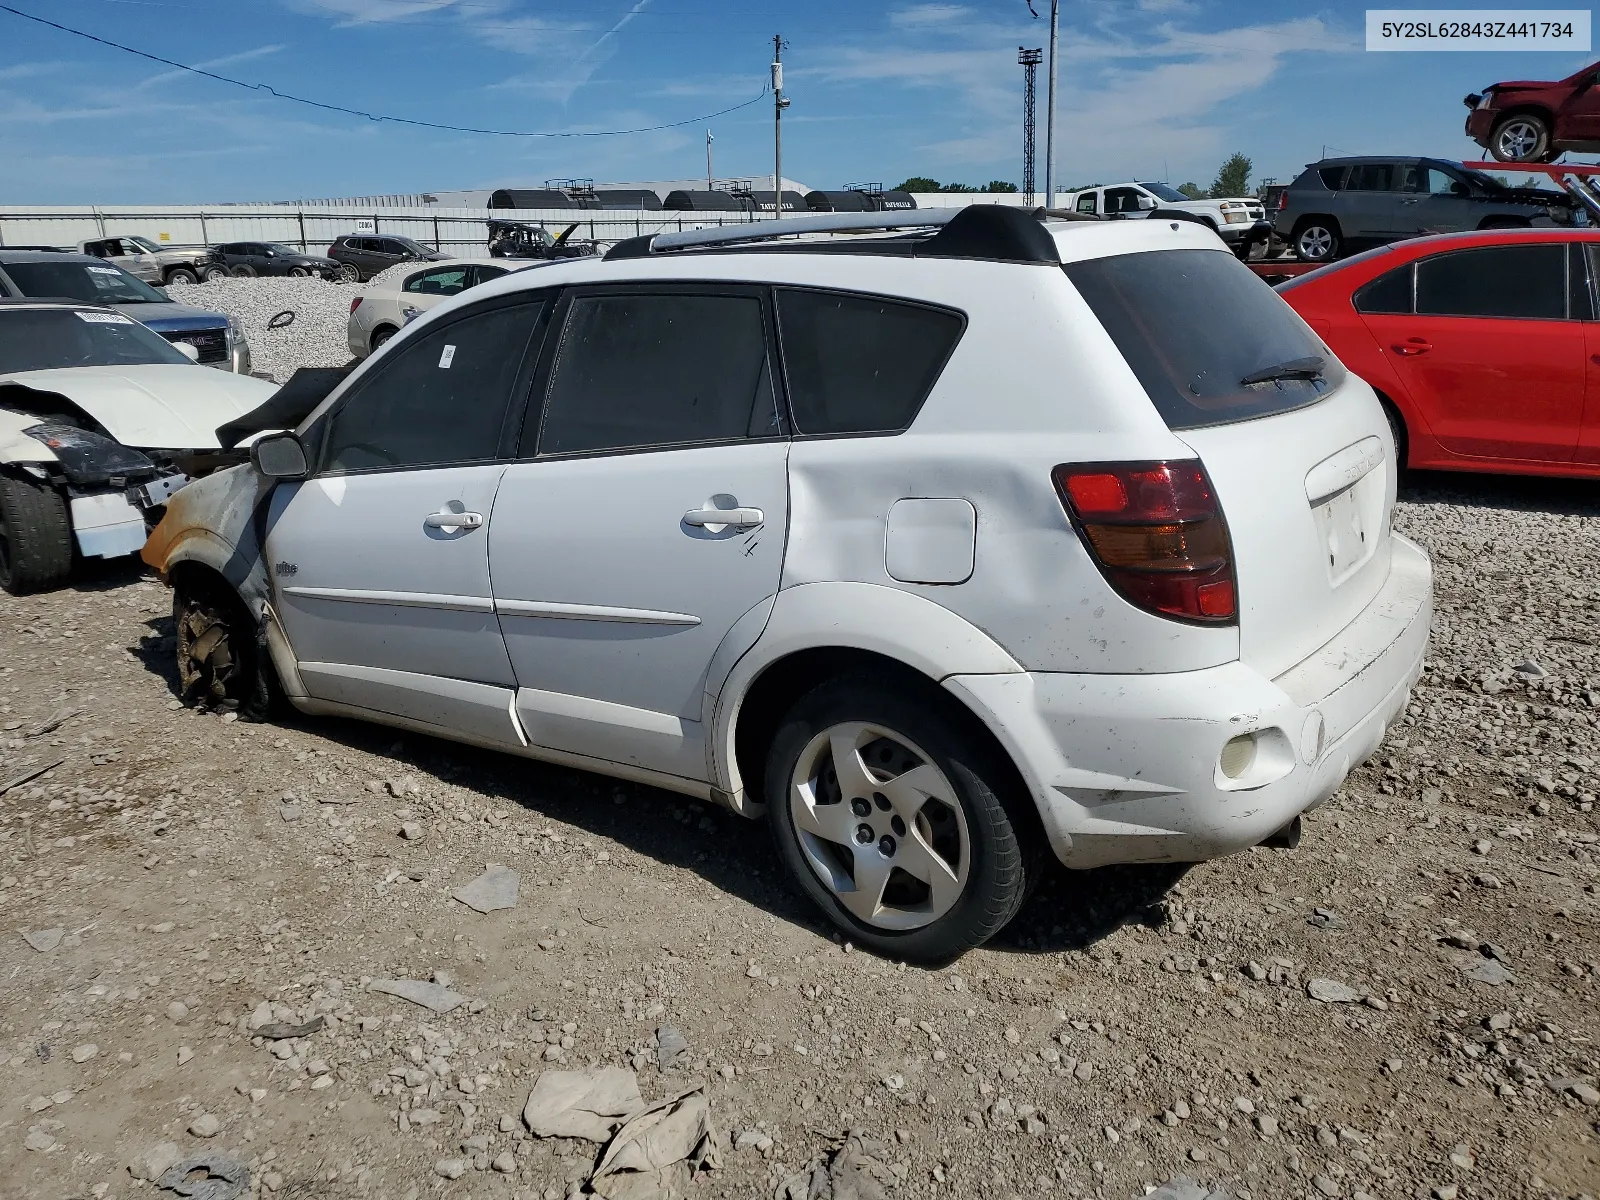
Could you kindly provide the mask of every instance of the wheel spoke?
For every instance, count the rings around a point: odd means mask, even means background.
[[[925,763],[891,780],[877,785],[877,789],[889,798],[895,810],[908,824],[912,824],[929,797],[935,798],[952,807],[956,806],[957,802],[941,772]]]
[[[854,821],[847,801],[830,804],[818,804],[813,790],[807,786],[797,786],[792,789],[791,811],[798,829],[827,841],[850,845]]]
[[[960,864],[949,864],[925,841],[920,831],[914,825],[908,832],[908,836],[901,842],[895,865],[929,886],[929,905],[935,913],[943,913],[958,899],[962,884],[957,872]]]
[[[839,900],[853,915],[864,921],[873,921],[879,914],[883,892],[891,872],[891,864],[879,854],[875,846],[868,846],[856,852],[854,867],[854,889],[839,892]]]
[[[845,805],[854,798],[869,798],[878,785],[861,758],[862,727],[858,725],[844,725],[833,730],[830,736],[830,751],[839,786]]]

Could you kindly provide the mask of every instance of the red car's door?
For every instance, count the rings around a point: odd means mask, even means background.
[[[1573,458],[1583,414],[1589,355],[1584,321],[1569,318],[1565,244],[1543,243],[1461,249],[1432,255],[1417,261],[1414,313],[1364,313],[1362,317],[1436,438],[1448,452],[1469,457],[1540,462],[1569,462]]]
[[[1568,99],[1556,109],[1553,136],[1556,141],[1600,141],[1600,86],[1596,82],[1596,70],[1589,68],[1587,78],[1580,80]]]

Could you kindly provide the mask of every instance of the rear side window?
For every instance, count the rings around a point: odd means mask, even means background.
[[[867,296],[781,288],[778,294],[780,336],[792,411],[797,432],[804,434],[897,433],[909,427],[943,369],[964,328],[964,317],[953,311]]]
[[[468,266],[464,265],[421,272],[408,277],[403,290],[407,292],[433,295],[454,296],[470,287]]]
[[[1394,168],[1390,163],[1369,163],[1352,166],[1346,187],[1352,190],[1373,191],[1385,191],[1394,190]]]
[[[1356,292],[1353,298],[1355,309],[1362,314],[1409,314],[1413,312],[1413,265],[1408,263],[1403,266],[1390,271],[1370,282]]]
[[[1344,166],[1320,167],[1318,174],[1324,186],[1331,190],[1339,190],[1343,187],[1348,168]]]
[[[754,296],[679,293],[580,295],[571,303],[551,377],[538,444],[539,454],[555,454],[650,448],[774,436],[780,433],[761,301]]]
[[[1277,294],[1227,251],[1175,250],[1122,255],[1067,264],[1065,271],[1114,342],[1171,430],[1222,424],[1277,413],[1314,403],[1343,379],[1343,368]],[[1247,383],[1247,379],[1277,370],[1287,377]],[[1320,366],[1321,375],[1297,378]]]
[[[1417,262],[1416,311],[1422,315],[1539,319],[1563,319],[1566,315],[1567,291],[1565,246],[1559,244],[1488,247],[1436,255]]]

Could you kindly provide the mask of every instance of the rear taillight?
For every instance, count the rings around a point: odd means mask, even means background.
[[[1228,624],[1236,620],[1237,604],[1230,538],[1226,522],[1203,466],[1196,460],[1166,462],[1114,463],[1056,466],[1053,475],[1060,497],[1089,551],[1105,577],[1123,597],[1139,607],[1161,615],[1203,624]]]
[[[1287,192],[1285,191],[1278,196],[1276,207],[1277,211],[1285,211],[1287,207]]]
[[[326,257],[333,258],[338,248],[336,244],[329,247],[328,251],[326,253]]]
[[[362,302],[362,297],[358,296],[351,299],[349,311],[353,314],[358,309]]]

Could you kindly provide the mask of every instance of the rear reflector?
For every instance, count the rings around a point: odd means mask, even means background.
[[[361,305],[363,297],[358,296],[353,298],[350,303],[350,313],[354,313],[358,308]]]
[[[1057,466],[1053,473],[1062,502],[1095,562],[1112,586],[1132,604],[1160,615],[1202,624],[1227,624],[1236,621],[1237,599],[1227,524],[1202,466],[1197,460]]]

